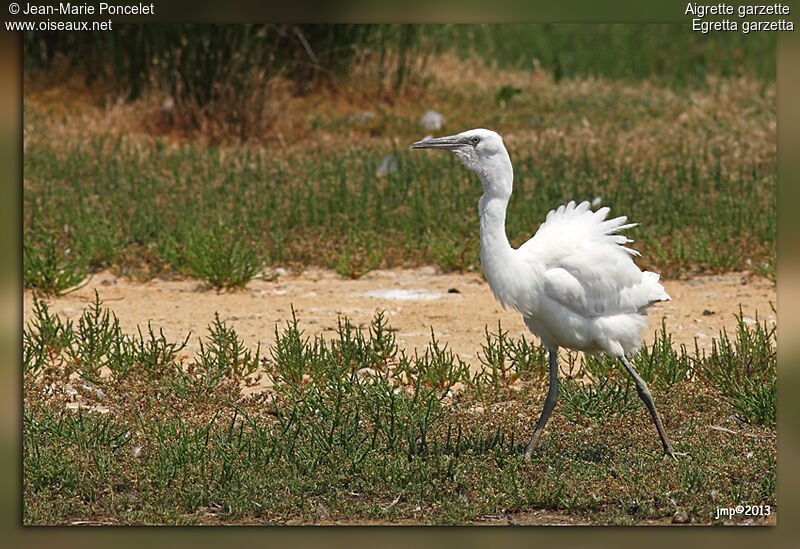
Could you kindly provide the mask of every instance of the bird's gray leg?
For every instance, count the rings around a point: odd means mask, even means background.
[[[557,349],[549,349],[549,362],[550,374],[549,389],[546,397],[541,415],[536,424],[533,435],[525,450],[524,454],[526,458],[530,457],[534,449],[538,446],[538,442],[558,398],[558,383]]]
[[[652,396],[646,383],[638,374],[633,367],[625,357],[621,355],[620,359],[630,375],[631,375],[636,385],[637,393],[648,409],[661,439],[665,455],[674,458],[680,455],[686,455],[684,454],[676,453],[673,448],[672,444],[664,429],[659,415],[655,407]]]

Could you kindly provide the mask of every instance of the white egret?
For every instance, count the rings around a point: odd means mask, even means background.
[[[525,323],[549,351],[549,388],[543,409],[525,453],[528,458],[536,447],[558,397],[558,377],[557,352],[560,347],[592,353],[603,352],[620,360],[635,382],[638,395],[648,408],[663,445],[664,453],[672,458],[677,455],[665,431],[646,383],[637,373],[626,357],[641,345],[646,309],[657,302],[671,299],[660,283],[658,274],[640,270],[630,257],[639,253],[624,246],[632,241],[616,232],[636,226],[624,217],[606,219],[609,207],[591,211],[589,202],[565,204],[548,213],[546,219],[532,238],[516,249],[511,247],[505,232],[506,211],[513,184],[513,168],[501,136],[491,130],[475,129],[451,136],[426,139],[411,144],[412,149],[440,149],[453,152],[467,168],[475,172],[481,180],[484,194],[479,199],[481,267],[497,300],[505,307],[510,307],[521,313]]]

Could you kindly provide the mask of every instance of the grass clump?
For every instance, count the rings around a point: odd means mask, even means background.
[[[259,354],[260,346],[253,354],[248,350],[232,328],[227,327],[216,314],[215,319],[209,328],[209,338],[206,346],[201,342],[197,360],[187,370],[187,375],[198,389],[207,393],[213,393],[218,389],[223,379],[228,379],[233,383],[246,381],[255,373],[260,363]]]
[[[212,230],[187,230],[177,251],[182,256],[175,264],[184,265],[188,273],[204,280],[218,288],[242,288],[261,271],[264,265],[257,248],[248,238],[244,229],[217,223]]]
[[[330,264],[335,271],[343,276],[356,279],[373,270],[380,265],[383,253],[384,242],[373,234],[360,231],[355,232],[349,231],[340,249],[333,249]]]
[[[495,392],[515,383],[520,380],[529,380],[540,381],[546,378],[548,371],[548,354],[547,350],[528,341],[524,336],[518,340],[514,340],[508,337],[508,332],[503,330],[498,320],[497,332],[491,332],[486,327],[485,332],[485,343],[481,343],[481,351],[478,356],[480,364],[480,369],[473,378],[471,386],[481,394],[485,389],[490,389]]]
[[[54,231],[40,230],[29,230],[24,233],[23,242],[23,282],[25,287],[37,289],[46,294],[60,295],[77,286],[82,282],[86,280],[90,272],[89,264],[80,254],[62,243]]]
[[[75,337],[74,329],[70,320],[63,322],[59,316],[50,312],[48,305],[38,295],[34,295],[33,302],[33,317],[27,329],[23,331],[23,374],[36,376],[48,369],[58,372],[64,367],[64,351],[70,347]]]
[[[511,338],[501,329],[485,333],[483,374],[473,373],[433,335],[425,353],[410,355],[398,348],[384,314],[377,314],[365,329],[342,318],[331,340],[304,337],[295,315],[277,334],[266,359],[246,348],[233,330],[216,317],[197,354],[187,362],[182,352],[187,342],[169,342],[150,328],[132,338],[120,332],[118,320],[96,298],[77,323],[62,322],[39,297],[24,335],[23,494],[25,524],[67,524],[78,521],[102,524],[266,524],[392,522],[467,524],[487,516],[522,517],[531,511],[568,514],[581,523],[624,524],[670,519],[678,506],[694,522],[711,523],[717,506],[740,503],[757,492],[763,503],[775,506],[775,425],[753,423],[743,438],[701,428],[726,422],[727,412],[713,405],[727,388],[676,377],[665,399],[656,395],[666,427],[692,460],[663,462],[646,411],[605,362],[583,362],[584,370],[596,376],[585,386],[564,382],[564,398],[547,431],[547,443],[526,463],[521,454],[547,387],[540,380],[545,350]],[[743,324],[738,344],[772,361],[762,329]],[[247,396],[240,390],[261,375],[271,380],[266,389]],[[720,358],[693,357],[694,366],[714,370]]]
[[[603,376],[585,385],[573,379],[568,379],[563,383],[561,393],[567,412],[574,417],[583,416],[596,420],[602,420],[610,415],[621,414],[633,410],[640,402],[631,388],[632,383],[628,380],[621,380],[617,377]]]
[[[680,345],[676,351],[672,338],[666,327],[666,321],[662,319],[661,329],[655,333],[652,346],[643,346],[636,357],[635,366],[637,371],[648,384],[658,388],[668,389],[683,381],[690,379],[695,375],[693,359],[687,352],[685,345]],[[695,357],[700,353],[695,347]]]
[[[737,323],[735,339],[732,339],[724,328],[718,340],[712,341],[712,350],[708,357],[703,356],[700,374],[705,382],[714,385],[720,389],[724,398],[733,408],[740,419],[746,422],[763,425],[774,425],[776,420],[777,378],[777,364],[775,347],[776,337],[776,325],[768,326],[767,321],[759,322],[757,316],[749,325],[740,309],[736,317]]]
[[[422,385],[435,388],[444,393],[448,392],[456,383],[465,382],[470,379],[468,365],[447,348],[446,342],[443,346],[437,340],[431,328],[431,341],[421,357],[415,352],[414,358],[408,358],[402,352],[397,367],[397,372],[405,377],[409,383]]]

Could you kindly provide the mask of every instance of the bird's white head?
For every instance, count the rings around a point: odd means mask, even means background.
[[[411,144],[411,149],[438,149],[451,151],[460,159],[464,166],[478,174],[483,185],[485,194],[508,198],[511,194],[513,178],[513,168],[502,138],[497,132],[482,128],[469,130],[455,135],[422,140]]]

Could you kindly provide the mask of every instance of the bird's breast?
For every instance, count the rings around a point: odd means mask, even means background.
[[[505,308],[512,308],[525,315],[536,315],[539,309],[539,302],[541,294],[541,276],[537,276],[535,266],[529,265],[515,257],[516,250],[510,249],[508,254],[499,254],[482,248],[481,255],[481,263],[483,272],[497,301]]]

